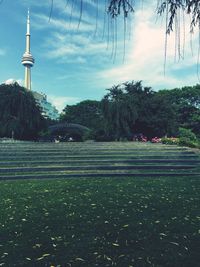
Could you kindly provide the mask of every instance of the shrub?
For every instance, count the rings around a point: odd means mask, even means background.
[[[180,141],[179,144],[183,146],[195,147],[194,143],[195,145],[195,143],[188,138],[186,137],[180,137]]]
[[[179,142],[180,145],[189,147],[194,148],[200,148],[200,143],[196,141],[191,141],[189,138],[183,137],[180,138],[180,144]]]
[[[185,142],[187,138],[187,141],[191,141],[195,142],[197,141],[197,137],[196,136],[192,131],[192,130],[184,128],[179,128],[179,138],[183,138],[182,142],[183,140],[183,143],[185,139]]]
[[[161,141],[163,144],[174,145],[179,145],[179,138],[171,137],[169,138],[165,137],[161,139]]]

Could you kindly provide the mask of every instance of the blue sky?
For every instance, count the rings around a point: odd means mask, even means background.
[[[79,15],[79,6],[74,5],[71,20],[71,6],[67,0],[55,0],[51,19],[49,22],[50,6],[51,0],[36,1],[32,0],[4,0],[0,6],[0,83],[10,79],[15,79],[22,83],[24,78],[24,68],[21,64],[21,58],[25,50],[25,41],[27,9],[30,8],[31,24],[31,51],[36,63],[32,69],[32,89],[47,94],[50,101],[61,111],[66,104],[73,104],[86,99],[95,99],[100,100],[106,92],[107,88],[122,82],[134,80],[143,80],[143,84],[156,90],[165,88],[169,89],[186,85],[194,85],[198,83],[197,68],[198,34],[194,33],[192,40],[193,52],[191,48],[191,39],[186,17],[185,21],[185,31],[180,30],[180,51],[184,54],[184,60],[178,60],[177,53],[178,46],[175,40],[179,39],[179,34],[171,34],[168,39],[166,68],[164,76],[165,26],[161,19],[156,20],[155,10],[157,1],[143,1],[144,3],[137,6],[132,23],[132,27],[127,28],[125,61],[123,60],[124,48],[123,20],[119,20],[117,25],[118,35],[113,35],[111,30],[108,38],[107,23],[104,32],[104,1],[99,1],[98,11],[95,6],[96,0],[84,0],[82,20],[78,29]],[[117,44],[112,41],[116,36]]]

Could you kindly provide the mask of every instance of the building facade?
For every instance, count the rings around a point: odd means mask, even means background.
[[[41,108],[42,112],[42,115],[46,118],[48,118],[52,120],[58,120],[60,115],[59,114],[59,113],[55,106],[53,106],[49,101],[48,103],[47,96],[44,94],[40,93],[33,91],[32,90],[33,95],[36,100],[36,101]]]

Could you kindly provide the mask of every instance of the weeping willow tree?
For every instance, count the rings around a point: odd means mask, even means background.
[[[156,8],[156,13],[166,18],[166,33],[170,33],[175,28],[180,26],[181,21],[182,19],[184,24],[184,16],[189,15],[191,20],[190,21],[190,29],[192,33],[196,25],[199,29],[200,25],[200,0],[169,0],[165,1],[161,0],[155,0]],[[129,0],[108,0],[104,2],[107,7],[106,11],[110,14],[111,18],[115,18],[122,14],[126,19],[129,14],[134,12],[135,8],[136,2],[143,2],[144,8],[148,3],[144,0],[137,1]],[[98,0],[96,0],[96,4],[98,5]],[[81,0],[83,5],[84,0]]]
[[[10,85],[4,84],[0,84],[0,137],[13,137],[16,139],[28,140],[32,140],[37,138],[39,132],[43,129],[45,125],[45,121],[41,114],[40,109],[37,105],[35,100],[31,92],[29,92],[24,88],[20,86],[16,83]]]
[[[168,34],[175,29],[180,28],[181,20],[184,25],[184,19],[185,15],[189,15],[190,19],[190,32],[193,32],[194,28],[196,27],[200,28],[200,1],[198,0],[155,0],[151,3],[155,2],[155,12],[160,15],[166,17],[166,33]],[[127,19],[133,14],[139,3],[142,3],[144,10],[146,6],[149,5],[149,1],[143,0],[137,0],[139,1],[131,0],[65,0],[66,6],[71,5],[71,13],[73,17],[73,12],[75,5],[79,5],[80,12],[79,23],[80,24],[82,19],[84,8],[89,2],[96,6],[96,15],[98,18],[100,3],[104,2],[105,9],[105,13],[109,15],[110,19],[117,19],[121,15],[124,19],[124,27],[126,27]],[[52,13],[54,6],[54,4],[59,2],[61,0],[50,0],[50,13],[49,20],[51,19]],[[3,4],[4,0],[0,0],[0,4]]]
[[[151,4],[155,10],[155,15],[159,15],[165,19],[166,29],[165,33],[166,39],[166,48],[167,46],[167,36],[174,30],[176,37],[176,51],[178,54],[179,58],[183,57],[184,52],[185,28],[185,17],[188,16],[190,21],[190,28],[189,32],[193,34],[194,28],[197,28],[200,36],[200,0],[156,0],[152,1],[142,0],[135,1],[137,0],[65,0],[65,6],[71,8],[71,15],[70,20],[72,19],[74,11],[77,6],[79,7],[79,15],[78,28],[81,23],[83,16],[84,10],[87,9],[89,3],[96,7],[96,24],[95,28],[97,28],[98,21],[100,10],[100,5],[104,4],[104,10],[103,33],[107,28],[108,36],[112,34],[113,50],[116,50],[117,42],[117,36],[119,31],[118,24],[118,20],[123,19],[124,35],[124,49],[125,45],[126,34],[129,33],[130,35],[131,27],[131,18],[133,17],[134,11],[138,9],[141,3],[144,9]],[[51,19],[52,15],[55,4],[60,2],[60,0],[50,0],[50,9],[49,22]],[[181,33],[181,29],[184,31],[182,41],[180,37]],[[0,0],[0,4],[2,4],[7,0]],[[182,46],[183,48],[181,52],[181,42],[183,43]],[[155,2],[155,6],[152,5]],[[105,26],[107,21],[107,27]]]
[[[196,27],[200,34],[200,1],[196,0],[155,0],[153,1],[139,0],[138,1],[132,0],[66,0],[66,5],[71,6],[71,13],[72,17],[75,6],[79,5],[80,12],[78,25],[80,25],[83,15],[84,11],[87,7],[88,2],[92,3],[96,8],[96,18],[98,19],[100,10],[100,6],[103,2],[105,7],[104,11],[103,33],[107,28],[108,41],[112,41],[112,54],[114,58],[116,54],[118,35],[120,33],[118,25],[123,23],[124,33],[124,54],[125,56],[126,39],[128,33],[130,36],[131,28],[131,18],[133,17],[134,11],[138,9],[141,3],[144,10],[150,3],[155,10],[156,15],[160,16],[165,19],[165,61],[166,59],[168,37],[172,30],[175,34],[175,52],[177,59],[184,58],[185,35],[186,31],[185,27],[186,16],[189,17],[190,24],[188,34],[192,34]],[[51,9],[49,18],[51,18],[54,4],[60,0],[51,0]],[[151,4],[155,3],[155,7]],[[97,27],[97,19],[96,21],[96,29]]]
[[[167,45],[168,35],[173,31],[175,34],[175,45],[176,43],[175,52],[179,59],[184,57],[185,34],[186,32],[186,16],[190,17],[189,18],[190,24],[189,34],[193,33],[195,28],[197,28],[199,35],[199,44],[200,42],[200,0],[165,0],[167,1],[159,0],[155,0],[156,7],[155,9],[157,14],[164,18],[165,18],[165,59],[166,61]],[[126,0],[111,0],[107,1],[108,7],[107,11],[112,19],[118,17],[122,12],[124,19],[124,28],[126,32],[126,20],[131,13],[133,13],[136,7],[136,1],[138,4],[138,1]],[[140,0],[143,4],[144,8],[149,4],[144,0]],[[199,59],[200,50],[199,48],[198,55]],[[182,36],[180,35],[182,31]]]
[[[179,11],[183,11],[187,14],[191,14],[191,29],[200,23],[200,1],[196,0],[169,0],[165,1],[161,0],[155,0],[156,9],[157,13],[161,15],[166,12],[167,20],[168,24],[167,31],[171,31],[173,29],[173,25],[175,21],[179,15]],[[137,3],[142,1],[144,8],[148,3],[144,0],[134,1],[136,0],[104,0],[105,7],[105,11],[112,17],[110,18],[115,18],[122,14],[126,19],[129,14],[134,12]],[[88,0],[66,0],[66,5],[71,4],[72,8],[74,7],[75,3],[80,5],[80,18],[81,20],[84,8],[84,3],[88,3]],[[99,9],[100,0],[91,0],[90,2],[96,4],[96,8]],[[51,0],[51,9],[50,16],[51,16],[53,8],[54,3],[60,0]]]
[[[138,120],[142,117],[147,117],[148,114],[143,114],[146,110],[147,105],[147,101],[152,97],[154,93],[150,87],[143,87],[141,81],[136,82],[132,81],[117,85],[107,90],[110,91],[104,97],[101,102],[102,106],[102,110],[105,121],[105,131],[109,137],[110,136],[111,140],[119,140],[124,138],[132,140],[133,133],[137,133],[139,129],[137,128]]]

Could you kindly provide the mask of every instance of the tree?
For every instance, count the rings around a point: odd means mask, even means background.
[[[161,17],[165,17],[166,24],[165,35],[165,63],[166,61],[167,47],[167,43],[168,35],[174,30],[177,37],[176,40],[176,47],[177,51],[176,52],[179,58],[184,58],[184,37],[182,41],[180,40],[181,32],[184,32],[185,36],[185,17],[189,15],[190,27],[190,33],[194,33],[194,28],[197,28],[200,33],[200,4],[198,0],[158,0],[153,2],[158,5],[155,9],[157,14],[161,16]],[[108,12],[111,16],[111,18],[116,19],[122,12],[124,17],[124,30],[125,32],[128,23],[127,18],[130,13],[133,13],[136,7],[136,2],[138,5],[138,1],[126,0],[109,0],[108,7]],[[183,51],[181,51],[181,42],[183,43]],[[145,2],[141,1],[145,6]]]
[[[191,33],[195,26],[199,28],[200,22],[200,6],[198,0],[154,0],[156,9],[156,13],[162,16],[165,15],[166,17],[166,33],[170,33],[174,27],[180,28],[180,12],[186,15],[186,14],[191,16],[190,25]],[[115,19],[122,14],[125,20],[131,14],[133,14],[136,8],[136,5],[138,5],[138,1],[128,0],[105,0],[105,11],[109,14],[111,18]],[[84,10],[84,3],[88,4],[86,3],[89,1],[80,0],[80,14],[79,23],[81,22],[83,10]],[[53,9],[55,1],[59,2],[61,0],[51,0],[50,17],[49,19],[51,19]],[[71,3],[72,7],[73,12],[73,7],[77,0],[66,0],[66,5]],[[98,11],[99,2],[98,0],[94,2]],[[143,0],[139,0],[143,5],[147,4]],[[1,5],[3,2],[3,0],[0,3]]]
[[[63,122],[80,124],[85,126],[89,128],[94,132],[98,131],[99,129],[103,128],[103,116],[99,101],[93,100],[86,100],[74,105],[67,105],[64,109],[62,114],[61,115],[60,120]]]
[[[42,116],[39,108],[31,92],[28,91],[24,88],[20,86],[16,83],[10,85],[2,84],[0,86],[0,137],[13,137],[17,139],[21,139],[28,140],[36,139],[39,133],[45,126],[45,120]]]
[[[165,18],[165,23],[166,27],[165,32],[165,47],[164,70],[166,65],[168,35],[173,31],[175,32],[176,49],[175,53],[179,60],[184,58],[185,36],[185,29],[186,21],[185,17],[188,16],[190,23],[190,33],[193,33],[195,27],[200,31],[200,6],[198,0],[154,0],[155,6],[155,10],[156,15],[160,16]],[[133,17],[134,12],[138,7],[140,2],[144,7],[147,6],[149,1],[139,0],[141,1],[127,0],[105,0],[104,3],[105,6],[104,11],[108,14],[107,19],[104,14],[104,20],[102,23],[104,28],[103,33],[105,30],[106,20],[107,22],[108,36],[108,40],[112,39],[113,45],[113,50],[112,55],[115,59],[117,43],[118,30],[122,28],[117,26],[119,23],[124,25],[124,55],[125,57],[126,38],[126,34],[130,34],[131,26],[131,21],[129,18]],[[81,22],[84,8],[88,4],[88,0],[80,0],[80,13],[78,23],[78,28]],[[67,5],[71,3],[71,12],[70,21],[73,14],[74,7],[77,3],[77,0],[66,0]],[[100,0],[95,0],[97,1],[93,1],[93,5],[96,5],[96,29],[97,27],[97,22],[99,11],[99,6]],[[51,6],[50,19],[53,9],[53,4],[57,1],[53,0],[51,2]],[[121,20],[117,23],[118,17],[123,17],[123,21]]]
[[[162,90],[155,92],[149,87],[143,87],[141,81],[136,82],[132,81],[133,82],[127,82],[121,85],[114,86],[110,89],[108,89],[109,93],[105,95],[102,101],[102,108],[105,120],[105,131],[107,138],[112,140],[129,139],[135,134],[141,133],[147,136],[149,139],[155,136],[162,137],[166,135],[171,136],[177,136],[179,127],[191,129],[195,134],[200,135],[200,84],[193,87],[184,87],[180,89]]]
[[[159,15],[163,16],[164,14],[166,17],[166,33],[170,33],[174,28],[175,27],[179,28],[180,26],[181,16],[180,12],[182,12],[184,16],[185,15],[187,14],[191,16],[190,28],[192,32],[197,25],[198,29],[200,26],[200,8],[199,1],[197,0],[158,0],[153,2],[158,5],[157,6],[156,11]],[[108,3],[108,12],[111,16],[113,18],[119,16],[122,12],[125,18],[129,15],[129,14],[134,12],[136,3],[136,1],[128,0],[109,0]],[[143,2],[143,0],[140,1]]]
[[[66,106],[62,115],[61,114],[62,121],[66,121],[68,123],[77,123],[88,127],[93,130],[92,138],[100,141],[119,140],[127,139],[131,140],[135,134],[141,133],[145,135],[150,139],[155,136],[162,137],[166,135],[169,136],[178,136],[179,127],[190,129],[196,134],[200,136],[200,85],[178,89],[154,91],[149,87],[143,87],[141,81],[131,81],[111,87],[106,95],[102,98],[101,102],[87,100],[71,106]]]
[[[141,132],[150,138],[157,136],[158,137],[162,137],[167,135],[170,136],[176,136],[178,133],[179,124],[178,123],[178,116],[177,109],[170,100],[159,92],[155,92],[152,97],[147,99],[146,103],[143,106],[140,113],[140,116],[137,123],[139,128]]]
[[[170,101],[174,108],[177,114],[177,119],[179,127],[188,128],[192,130],[195,134],[200,135],[200,85],[196,85],[194,86],[187,86],[180,89],[164,90],[160,91],[159,94],[163,95]]]
[[[114,86],[110,89],[108,89],[109,93],[105,96],[104,97],[102,101],[102,108],[105,120],[105,131],[111,139],[114,139],[119,140],[119,139],[122,134],[122,124],[125,125],[126,121],[121,118],[125,115],[125,111],[123,108],[123,92],[119,85],[115,86]]]
[[[127,139],[131,139],[134,133],[141,132],[140,125],[139,121],[142,116],[146,116],[144,114],[149,112],[144,110],[146,110],[146,103],[148,99],[152,96],[154,92],[148,87],[143,87],[141,81],[137,82],[131,81],[133,82],[128,82],[120,85],[114,86],[110,89],[108,89],[109,93],[102,98],[102,108],[106,124],[105,126],[106,132],[110,138],[114,140],[118,140],[126,138]]]
[[[179,10],[181,10],[187,14],[191,14],[191,28],[192,30],[195,26],[199,26],[200,20],[200,10],[199,1],[195,0],[156,0],[154,1],[157,8],[157,10],[156,8],[158,14],[163,15],[165,12],[167,16],[167,29],[169,32],[173,30],[173,26],[175,23],[175,21],[179,15]],[[126,18],[127,18],[129,14],[134,12],[135,11],[136,1],[130,0],[107,0],[109,1],[105,1],[105,10],[109,13],[112,18],[116,18],[117,17],[121,14]],[[84,6],[84,0],[80,0],[80,16],[81,18]],[[54,1],[52,0],[51,3],[51,12],[52,14],[53,5]],[[72,6],[76,0],[67,1],[67,2],[71,2]],[[97,0],[96,3],[97,9],[99,4]],[[142,2],[145,6],[144,0],[139,1]]]
[[[166,33],[170,33],[173,29],[175,27],[179,28],[180,24],[180,11],[185,15],[187,14],[191,16],[191,20],[190,27],[192,32],[195,26],[199,27],[200,23],[200,8],[198,0],[154,0],[157,14],[166,16]],[[125,20],[130,14],[133,14],[136,8],[136,5],[138,5],[138,1],[128,0],[109,0],[104,2],[105,4],[105,11],[109,14],[111,18],[115,19],[122,14]],[[81,20],[84,7],[84,0],[80,0],[80,22]],[[70,2],[73,7],[76,0],[68,0],[67,3]],[[52,14],[54,0],[51,0],[51,12]],[[139,0],[143,5],[147,4],[143,0]],[[96,1],[96,6],[98,10],[99,1]]]

